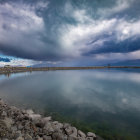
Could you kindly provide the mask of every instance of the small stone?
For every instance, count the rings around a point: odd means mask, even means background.
[[[26,110],[25,112],[30,115],[35,113],[32,111],[34,110],[28,109],[30,110]]]
[[[55,140],[63,140],[64,139],[64,135],[62,133],[56,132],[52,134],[52,139]]]
[[[77,129],[74,127],[70,127],[70,126],[65,129],[67,135],[76,136],[77,136]]]
[[[72,127],[72,134],[69,135],[72,136],[77,137],[77,129],[74,127]]]
[[[46,125],[42,122],[44,121],[39,120],[35,122],[35,125],[38,127],[42,128]]]
[[[85,138],[86,137],[85,133],[81,132],[83,131],[78,130],[78,136]]]
[[[19,123],[17,127],[20,131],[21,130],[23,129],[23,126]]]
[[[50,117],[46,117],[42,119],[44,122],[45,123],[52,120],[53,119],[49,116]]]
[[[50,136],[43,136],[43,140],[52,140],[52,137]]]
[[[19,137],[15,140],[24,140],[24,138],[23,137]]]
[[[94,140],[93,137],[87,137],[86,140]]]
[[[68,139],[69,140],[78,140],[78,138],[73,136],[69,136]]]
[[[67,135],[69,135],[73,133],[72,131],[72,127],[67,127],[65,130]]]
[[[25,135],[25,140],[32,140],[32,137],[28,134]]]
[[[13,123],[12,119],[8,118],[5,118],[3,121],[8,129],[12,127],[11,126]]]
[[[16,138],[21,137],[21,131],[17,131],[14,135],[16,135],[14,137]]]
[[[34,121],[40,119],[41,119],[41,115],[37,114],[29,114],[29,117]]]
[[[2,117],[6,117],[7,115],[7,114],[4,110],[1,114]]]
[[[70,124],[66,123],[65,124],[64,122],[63,127],[65,130],[66,128],[72,126]]]
[[[96,137],[95,133],[89,132],[88,131],[87,136],[90,137],[96,138]]]

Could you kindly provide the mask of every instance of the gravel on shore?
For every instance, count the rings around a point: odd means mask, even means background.
[[[19,109],[13,106],[8,106],[1,98],[0,101],[0,140],[100,140],[102,139],[94,134],[95,133],[89,132],[86,134],[80,130],[79,130],[76,128],[67,123],[61,123],[57,121],[53,121],[51,117],[43,117],[39,114],[35,114],[32,110],[25,110]]]

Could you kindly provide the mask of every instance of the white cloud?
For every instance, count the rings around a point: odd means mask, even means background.
[[[5,4],[0,4],[0,21],[1,19],[0,26],[2,30],[2,26],[7,26],[9,29],[15,31],[13,30],[24,32],[36,31],[40,31],[44,26],[44,22],[42,18],[36,15],[34,7],[28,5],[21,3],[23,4],[15,3],[3,3]],[[3,31],[4,33],[4,30]]]
[[[136,36],[140,36],[140,20],[135,21],[133,20],[129,21],[124,18],[120,18],[102,19],[95,19],[90,16],[87,12],[86,9],[74,9],[70,3],[67,3],[65,9],[66,15],[72,17],[77,21],[77,25],[66,24],[61,26],[59,31],[60,33],[59,40],[60,44],[66,52],[67,54],[71,54],[76,57],[80,56],[84,49],[86,51],[91,49],[92,51],[98,49],[99,47],[103,47],[105,41],[112,41],[112,38],[107,37],[106,39],[103,35],[106,34],[111,36],[113,33],[114,41],[118,42],[131,38],[133,38]],[[119,0],[116,5],[112,8],[108,9],[107,13],[108,12],[110,13],[119,11],[128,8],[133,1],[131,0]],[[96,40],[97,37],[99,39],[93,43],[91,44],[93,45],[87,45],[88,43],[94,41],[92,40]]]
[[[117,27],[116,25],[116,29],[117,37],[118,41],[127,39],[135,36],[139,36],[140,34],[140,20],[132,22],[125,21],[124,19],[120,19],[118,22]]]
[[[39,63],[36,61],[25,59],[11,59],[11,61],[9,62],[0,62],[0,67],[2,67],[6,65],[17,66],[28,66],[33,65]]]

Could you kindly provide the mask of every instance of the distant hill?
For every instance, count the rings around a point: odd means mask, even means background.
[[[135,59],[137,60],[131,60],[121,61],[114,63],[110,64],[113,66],[140,66],[140,59]]]

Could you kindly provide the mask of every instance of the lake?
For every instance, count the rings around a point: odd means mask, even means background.
[[[27,73],[23,73],[0,75],[0,98],[4,99],[9,104],[14,105],[21,108],[32,108],[36,112],[38,112],[48,116],[49,115],[53,116],[57,120],[61,121],[68,122],[85,131],[92,131],[103,137],[107,140],[140,140],[140,74],[140,70],[135,71],[131,70],[126,71],[118,70],[107,69],[105,70],[73,70],[37,72]]]

